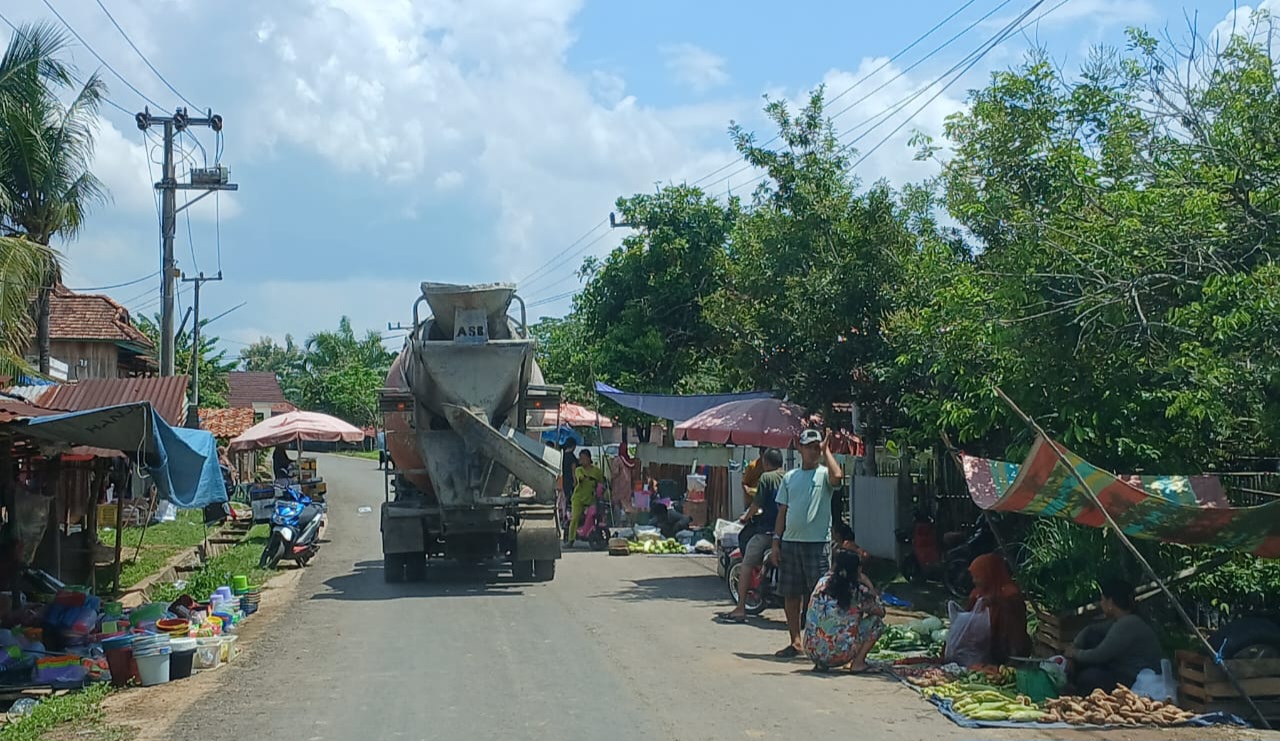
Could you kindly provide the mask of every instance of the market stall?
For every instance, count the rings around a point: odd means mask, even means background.
[[[304,442],[341,442],[358,443],[364,439],[364,432],[340,419],[322,413],[295,411],[271,417],[252,427],[230,441],[228,451],[233,454],[272,448],[297,447],[297,460],[291,463],[297,470],[291,479],[270,484],[259,484],[250,488],[249,495],[255,521],[266,521],[274,507],[278,486],[299,485],[304,494],[314,499],[323,499],[327,493],[327,485],[318,474],[316,459],[303,457]]]

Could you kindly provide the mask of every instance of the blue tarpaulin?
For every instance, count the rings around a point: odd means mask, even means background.
[[[227,498],[217,454],[216,441],[212,434],[203,430],[172,427],[155,412],[150,403],[144,401],[79,412],[33,418],[28,421],[26,431],[32,436],[73,445],[83,445],[122,451],[147,468],[161,496],[181,508],[202,508],[212,503],[225,502]]]
[[[597,381],[594,387],[598,393],[623,407],[659,418],[680,422],[687,420],[707,410],[726,403],[745,400],[774,398],[774,394],[767,392],[753,392],[722,394],[680,395],[633,393],[623,391]]]
[[[541,435],[542,442],[552,442],[562,447],[571,439],[578,446],[584,445],[583,439],[573,428],[566,424],[561,424],[558,428],[544,431]]]

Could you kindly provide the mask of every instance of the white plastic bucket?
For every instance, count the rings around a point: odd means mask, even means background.
[[[140,656],[135,657],[138,668],[139,677],[143,686],[153,686],[169,682],[170,655],[169,653]]]

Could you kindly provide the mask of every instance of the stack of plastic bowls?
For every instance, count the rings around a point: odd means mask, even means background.
[[[136,637],[133,642],[133,652],[142,686],[150,686],[167,683],[169,679],[171,651],[169,634],[144,634]]]
[[[245,616],[248,616],[256,613],[259,607],[261,598],[261,588],[255,586],[247,589],[245,593],[241,596],[241,609]]]

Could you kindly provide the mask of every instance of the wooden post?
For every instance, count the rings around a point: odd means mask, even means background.
[[[130,465],[127,479],[122,484],[116,500],[117,507],[116,512],[115,535],[113,565],[112,594],[119,594],[122,565],[123,525],[123,505],[124,501],[123,494],[125,490],[132,491],[132,468]]]

